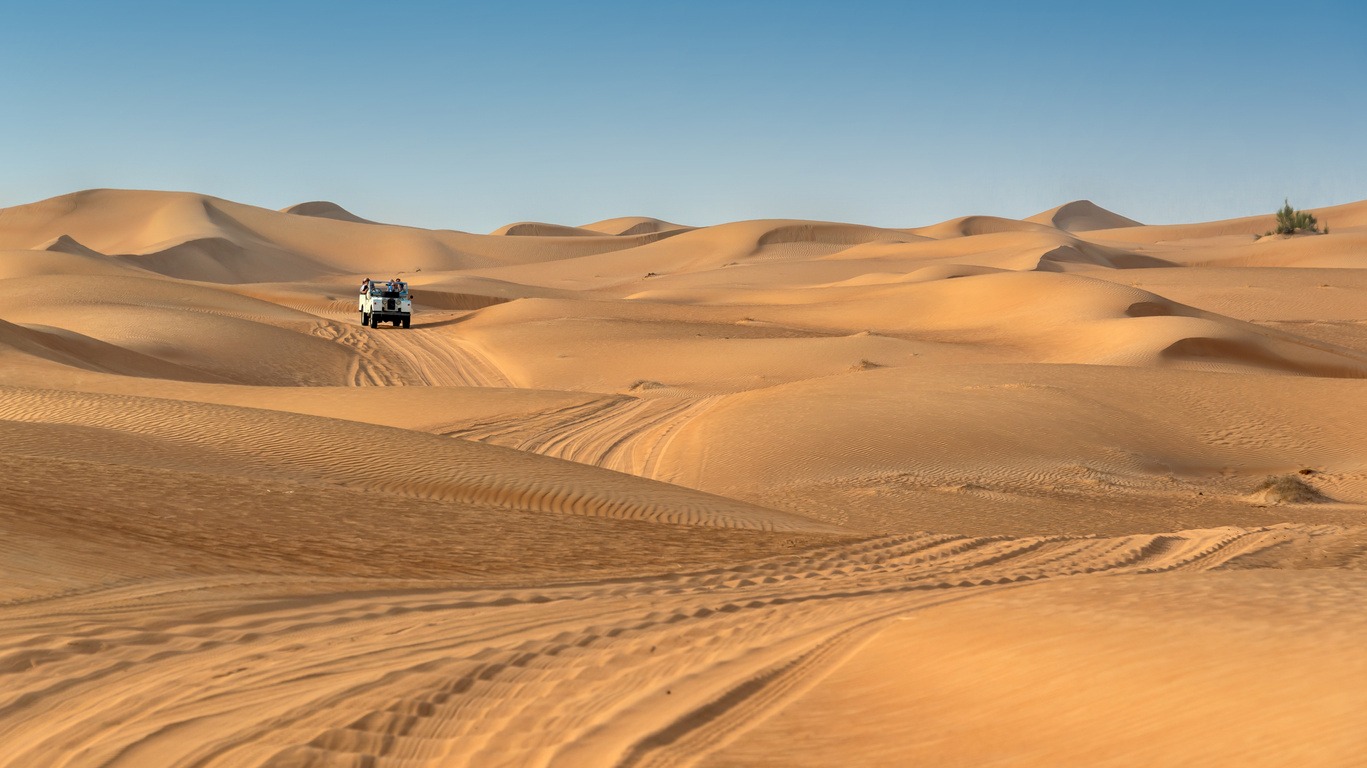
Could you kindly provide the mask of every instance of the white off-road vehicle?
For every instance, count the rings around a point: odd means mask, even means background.
[[[361,316],[361,324],[376,328],[380,322],[392,322],[395,327],[410,328],[412,312],[411,297],[406,281],[379,281],[366,279],[362,284],[357,306]]]

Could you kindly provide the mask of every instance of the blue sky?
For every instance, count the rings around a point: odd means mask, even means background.
[[[191,190],[272,208],[312,199],[330,199],[363,216],[396,223],[484,232],[517,219],[575,224],[639,213],[696,225],[763,217],[802,217],[911,227],[971,213],[1022,217],[1080,197],[1149,223],[1193,221],[1269,212],[1287,197],[1300,208],[1367,199],[1367,10],[1361,2],[1253,3],[1149,2],[1120,7],[1094,2],[976,3],[811,2],[573,3],[243,2],[231,3],[1,3],[0,207],[96,186]]]

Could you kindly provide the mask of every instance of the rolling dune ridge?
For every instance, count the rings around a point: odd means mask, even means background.
[[[0,212],[0,573],[0,766],[280,766],[1355,765],[1367,746],[1367,201],[1314,211],[1333,233],[1264,238],[1271,217],[1149,226],[1081,200],[1020,220],[978,215],[906,229],[785,219],[692,227],[637,215],[576,226],[519,221],[486,235],[376,223],[323,200],[274,211],[191,193],[93,189]],[[355,288],[363,276],[409,280],[416,308],[412,328],[361,326]]]

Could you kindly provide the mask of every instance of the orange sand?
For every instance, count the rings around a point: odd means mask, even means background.
[[[484,235],[376,224],[322,200],[272,211],[188,193],[91,190],[0,212],[0,519],[0,766],[983,765],[1356,765],[1367,750],[1367,311],[1367,201],[1315,211],[1333,234],[1263,238],[1272,217],[1149,227],[1081,200],[1019,221],[978,215],[908,230],[784,219],[695,228],[640,216],[570,226],[523,221]],[[359,326],[354,289],[363,275],[408,278],[418,310],[411,330]]]

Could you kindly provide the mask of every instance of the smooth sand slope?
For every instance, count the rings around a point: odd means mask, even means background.
[[[1315,211],[1332,234],[1264,237],[1271,217],[1151,227],[1082,200],[1022,220],[976,215],[905,229],[794,220],[747,221],[697,228],[637,215],[581,225],[517,222],[486,235],[374,223],[322,200],[274,211],[189,193],[90,190],[0,212],[0,554],[0,766],[1037,765],[1357,765],[1367,748],[1367,289],[1367,202]],[[418,311],[410,330],[359,326],[354,289],[363,275],[409,279]]]

